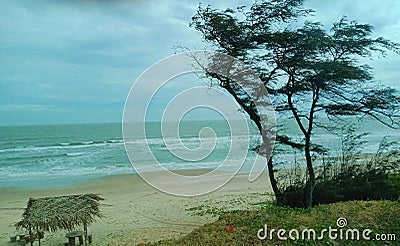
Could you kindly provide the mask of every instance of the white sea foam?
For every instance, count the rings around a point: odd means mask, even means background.
[[[41,180],[46,184],[49,177],[69,178],[74,177],[80,177],[79,180],[85,180],[85,177],[93,177],[123,173],[132,173],[133,169],[126,155],[119,124],[109,126],[97,125],[79,126],[72,126],[61,132],[64,126],[40,127],[33,132],[29,127],[24,131],[16,127],[14,135],[10,135],[9,139],[0,139],[0,186],[11,184],[18,184],[17,180],[24,180],[28,181],[34,179]],[[230,136],[226,131],[225,125],[221,124],[222,134],[217,136],[215,150],[202,161],[186,161],[175,157],[169,151],[183,151],[184,147],[195,149],[201,143],[197,132],[185,132],[180,138],[168,138],[169,144],[169,150],[165,145],[163,138],[154,134],[147,139],[136,139],[132,138],[125,142],[127,148],[132,148],[135,152],[137,161],[145,165],[145,171],[156,171],[158,167],[151,156],[145,154],[145,148],[150,148],[156,160],[160,161],[165,168],[172,170],[206,168],[214,168],[219,166],[225,159],[232,142],[236,143],[230,159],[226,160],[226,168],[238,166],[238,160],[234,154],[238,148],[250,148],[241,144],[249,136],[245,135]],[[315,143],[320,143],[331,148],[331,155],[339,154],[340,141],[338,137],[330,134],[320,134],[315,135]],[[380,141],[388,132],[381,132],[377,129],[366,137],[363,152],[368,153],[375,152],[379,146]],[[275,156],[284,165],[289,165],[302,157],[302,153],[294,155],[292,149],[288,148]],[[202,144],[208,147],[216,140],[212,137],[201,138]],[[256,134],[250,136],[252,147],[256,146],[260,141],[260,137]],[[249,151],[244,166],[249,166],[256,153]],[[390,140],[400,142],[400,133],[392,131]],[[303,136],[294,134],[290,137],[301,142]],[[112,134],[100,135],[108,132],[113,132]],[[38,134],[34,136],[28,134]]]

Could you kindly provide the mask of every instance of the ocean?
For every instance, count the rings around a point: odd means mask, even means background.
[[[82,183],[95,178],[119,174],[135,173],[126,154],[122,134],[122,123],[105,123],[101,124],[40,125],[8,126],[0,126],[0,187],[47,188],[66,187]],[[146,139],[134,138],[129,142],[133,147],[136,162],[146,166],[147,171],[156,170],[156,164],[144,149],[147,143],[153,155],[166,169],[173,170],[208,168],[216,168],[224,161],[227,155],[231,153],[227,162],[232,164],[238,161],[241,157],[234,154],[241,151],[229,149],[232,141],[241,143],[246,138],[250,136],[250,146],[240,144],[235,148],[248,149],[257,145],[260,140],[255,126],[250,123],[250,132],[243,131],[231,137],[229,125],[223,121],[187,121],[180,124],[179,132],[180,136],[175,138],[169,138],[168,148],[164,143],[160,122],[150,122],[146,124]],[[374,122],[367,122],[360,125],[360,131],[369,131],[363,151],[369,153],[376,151],[383,137],[388,136],[394,141],[400,142],[400,136],[398,132],[383,128]],[[203,159],[197,161],[185,160],[174,155],[171,151],[179,151],[183,148],[195,149],[206,143],[216,144],[213,151]],[[316,142],[327,143],[333,154],[339,147],[338,137],[322,131],[316,131]],[[256,155],[253,151],[248,151],[245,161],[240,172],[249,172]],[[296,126],[284,122],[286,130],[294,139],[302,139]],[[292,150],[288,149],[278,154],[281,161],[289,163],[294,159]],[[208,127],[214,130],[216,137],[208,136],[199,141],[199,132],[203,127]]]

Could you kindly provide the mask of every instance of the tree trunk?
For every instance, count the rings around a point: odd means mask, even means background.
[[[305,147],[305,153],[308,176],[309,179],[306,184],[305,191],[305,207],[308,208],[312,207],[313,201],[313,194],[315,186],[315,175],[312,163],[310,144],[311,146],[310,135],[306,136]]]
[[[271,186],[275,195],[276,203],[279,206],[283,206],[283,195],[281,191],[279,190],[275,176],[273,168],[273,166],[272,155],[268,161],[267,165]]]
[[[268,160],[267,163],[268,174],[271,185],[272,188],[275,196],[277,206],[278,205],[279,206],[283,205],[283,195],[281,191],[279,190],[275,176],[273,165],[273,161],[272,159],[273,157],[272,150],[269,151],[271,155]],[[261,133],[263,143],[260,147],[260,149],[263,144],[267,144],[267,148],[270,144],[266,136],[265,129],[264,130],[260,122],[261,121],[256,122],[254,121],[259,129],[260,135]],[[265,153],[265,157],[268,158],[268,151],[266,148]]]
[[[261,134],[263,143],[267,144],[268,142],[263,131],[266,131],[264,130],[262,125],[260,116],[252,108],[247,105],[246,105],[245,101],[240,98],[229,83],[226,83],[225,85],[221,87],[227,90],[229,94],[233,96],[238,104],[244,109],[249,116],[251,120],[255,123],[258,129],[260,134]],[[268,172],[271,185],[276,199],[277,205],[283,205],[283,195],[281,191],[279,190],[273,169],[272,153],[271,152],[271,156],[267,163]],[[223,81],[222,77],[215,77],[221,81]]]

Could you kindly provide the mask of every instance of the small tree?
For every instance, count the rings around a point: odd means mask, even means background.
[[[370,67],[361,63],[361,58],[371,57],[374,51],[384,55],[387,50],[399,52],[399,45],[382,38],[371,38],[372,26],[351,21],[344,17],[327,32],[320,23],[305,22],[300,28],[296,20],[300,17],[305,17],[314,11],[302,8],[303,0],[272,0],[263,2],[256,2],[248,9],[242,6],[235,11],[231,9],[217,10],[208,6],[204,8],[200,5],[191,25],[202,34],[205,41],[214,45],[218,51],[228,54],[246,63],[258,73],[270,95],[278,113],[295,121],[304,137],[303,142],[295,142],[278,132],[277,141],[303,150],[306,161],[308,177],[306,184],[305,207],[312,206],[313,191],[315,186],[315,176],[312,156],[321,149],[312,143],[313,130],[317,127],[321,127],[317,118],[323,116],[340,121],[343,116],[363,117],[368,116],[380,122],[386,126],[394,128],[399,127],[399,115],[400,97],[395,89],[379,87],[373,80]],[[260,120],[251,98],[234,81],[216,74],[207,74],[218,81],[218,85],[231,94],[260,129]],[[280,194],[273,176],[271,181],[275,194]],[[273,175],[272,161],[268,166],[270,176]]]

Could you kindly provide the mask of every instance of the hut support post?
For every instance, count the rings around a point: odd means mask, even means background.
[[[29,237],[30,245],[33,246],[33,239],[31,225],[29,225]]]
[[[88,240],[87,227],[86,223],[84,223],[84,224],[84,236],[85,240],[84,238],[85,246],[89,245],[88,244]]]

